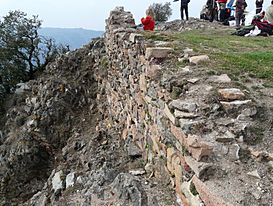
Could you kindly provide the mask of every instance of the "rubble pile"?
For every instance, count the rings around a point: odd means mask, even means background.
[[[92,43],[85,48],[62,56],[49,66],[42,77],[22,85],[17,89],[13,98],[13,104],[8,111],[6,115],[6,122],[1,133],[0,157],[1,197],[1,205],[10,204],[16,197],[20,201],[30,197],[42,188],[52,169],[59,152],[66,144],[67,140],[72,136],[77,134],[81,130],[83,118],[92,118],[92,107],[96,106],[94,100],[96,96],[97,84],[94,78],[92,68],[94,64],[94,57],[90,52],[93,46]]]

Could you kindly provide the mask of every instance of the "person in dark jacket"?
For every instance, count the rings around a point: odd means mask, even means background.
[[[191,1],[189,0],[181,0],[181,9],[180,7],[181,15],[181,20],[184,20],[184,12],[185,10],[186,20],[190,19],[189,18],[188,11],[188,3]]]
[[[245,9],[247,6],[247,4],[245,0],[237,0],[235,4],[236,9],[235,10],[235,14],[236,28],[239,29],[242,23],[243,27],[244,25],[245,19],[245,15],[244,13]]]
[[[262,10],[263,6],[263,2],[265,1],[261,0],[256,0],[255,5],[256,3],[256,14],[259,14]]]
[[[214,20],[218,20],[218,9],[217,5],[216,0],[207,0],[206,5],[207,10],[208,8],[208,18],[210,22],[213,22]]]

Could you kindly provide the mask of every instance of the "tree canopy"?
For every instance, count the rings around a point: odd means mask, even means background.
[[[154,3],[149,7],[153,10],[155,17],[154,15],[155,21],[163,22],[167,21],[172,14],[172,10],[170,6],[172,4],[169,2],[164,3],[166,4],[160,3]]]
[[[38,19],[38,16],[27,17],[27,14],[21,11],[10,11],[6,16],[1,19],[0,24],[0,84],[2,84],[7,91],[14,87],[17,83],[26,81],[34,77],[34,72],[40,69],[44,69],[47,64],[58,54],[62,49],[58,48],[52,39],[47,39],[39,35],[38,31],[41,26],[41,20]]]

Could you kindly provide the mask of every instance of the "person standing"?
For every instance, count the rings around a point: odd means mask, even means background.
[[[181,20],[184,20],[184,13],[185,11],[186,20],[189,20],[188,9],[188,2],[189,4],[190,0],[181,0],[181,9],[180,7],[181,15]]]
[[[218,20],[218,9],[217,5],[216,0],[207,0],[206,5],[207,10],[208,8],[208,18],[210,22],[213,22],[215,19]]]
[[[217,0],[219,7],[218,5],[219,9],[219,19],[221,22],[225,20],[222,18],[223,14],[225,11],[227,0]]]
[[[261,0],[256,0],[255,5],[256,3],[256,14],[259,14],[262,10],[263,6],[263,2],[265,1]]]
[[[247,7],[247,4],[245,0],[237,0],[235,4],[236,9],[235,10],[235,17],[236,25],[236,29],[238,29],[241,27],[241,23],[243,26],[245,21],[245,16],[244,12],[246,7]]]

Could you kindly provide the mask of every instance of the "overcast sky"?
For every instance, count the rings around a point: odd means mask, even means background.
[[[18,9],[27,13],[30,15],[39,15],[39,18],[43,20],[43,27],[51,27],[74,28],[82,28],[100,30],[104,30],[105,24],[105,20],[108,16],[110,11],[117,6],[124,6],[126,10],[131,11],[136,19],[136,23],[138,24],[140,19],[145,13],[146,8],[153,3],[167,2],[167,0],[0,0],[0,16],[5,16],[8,11]],[[205,4],[206,0],[191,0],[189,7],[189,14],[194,17],[198,17],[202,6]],[[180,18],[180,2],[175,2],[169,1],[173,10],[173,14],[171,20]],[[253,10],[255,0],[246,0],[249,5],[248,10]],[[264,8],[266,8],[272,0],[265,0]]]

